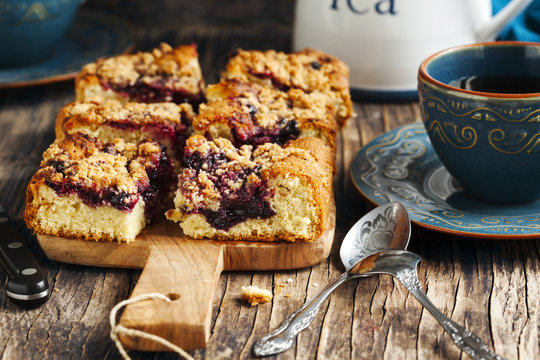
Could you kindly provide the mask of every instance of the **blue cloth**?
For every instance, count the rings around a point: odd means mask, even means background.
[[[499,40],[514,40],[523,41],[540,42],[540,0],[535,0],[501,32],[497,38]],[[492,0],[493,10],[494,14],[504,7],[510,0]]]

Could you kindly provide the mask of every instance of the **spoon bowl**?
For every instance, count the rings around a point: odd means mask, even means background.
[[[360,220],[356,222],[346,235],[340,248],[340,259],[348,272],[354,265],[370,255],[386,249],[406,249],[410,238],[411,228],[407,213],[404,207],[396,201],[379,207],[363,216]]]

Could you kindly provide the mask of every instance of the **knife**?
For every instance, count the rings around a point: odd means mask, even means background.
[[[51,293],[47,279],[25,241],[14,225],[10,220],[4,208],[0,204],[0,264],[6,271],[9,279],[5,288],[6,294],[12,302],[21,306],[28,308],[36,307],[46,302]]]

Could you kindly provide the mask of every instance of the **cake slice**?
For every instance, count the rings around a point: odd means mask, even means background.
[[[237,79],[260,84],[267,87],[285,91],[292,89],[299,89],[307,93],[317,91],[329,97],[329,110],[333,113],[341,127],[353,114],[352,104],[349,87],[349,69],[347,65],[337,58],[320,51],[308,48],[297,52],[289,54],[272,50],[264,51],[253,50],[249,51],[239,50],[231,57],[225,71],[222,75],[222,79]]]
[[[194,113],[190,104],[158,103],[151,104],[137,103],[130,103],[122,104],[114,99],[101,105],[92,103],[72,103],[63,107],[57,116],[55,128],[57,139],[62,139],[68,135],[80,132],[92,135],[106,142],[110,142],[117,138],[121,138],[125,141],[137,143],[148,138],[153,138],[166,146],[169,156],[173,159],[180,158],[188,135],[191,131],[191,125]]]
[[[62,140],[56,140],[45,152],[39,169],[32,178],[27,189],[27,197],[24,215],[27,226],[37,233],[72,238],[91,240],[103,240],[132,241],[146,225],[150,218],[163,208],[162,202],[174,183],[175,178],[170,160],[160,144],[152,140],[145,140],[138,144],[125,142],[119,139],[106,143],[90,135],[77,133]]]
[[[200,135],[194,135],[188,139],[184,155],[186,167],[180,175],[175,200],[175,208],[165,213],[168,219],[178,222],[186,235],[196,238],[208,238],[224,240],[248,240],[270,242],[283,240],[290,241],[313,241],[319,238],[325,230],[331,202],[331,189],[333,169],[333,155],[329,146],[322,140],[315,138],[303,138],[291,141],[284,147],[269,142],[254,149],[248,144],[236,149],[229,140],[220,138],[210,141]]]
[[[140,52],[136,54],[117,56],[99,60],[84,67],[78,75],[75,82],[76,100],[80,102],[92,102],[101,103],[107,100],[115,99],[124,102],[142,102],[146,103],[159,102],[173,102],[178,103],[189,102],[195,105],[203,100],[203,95],[204,84],[198,59],[198,54],[195,45],[181,46],[174,48],[163,42],[160,47],[155,49],[151,52]]]
[[[236,147],[246,144],[257,146],[269,142],[282,145],[291,140],[301,137],[317,137],[327,142],[334,148],[337,129],[337,124],[333,116],[327,112],[326,104],[328,97],[317,91],[307,94],[297,88],[284,92],[239,80],[226,80],[214,85],[210,85],[207,90],[207,103],[200,105],[198,115],[194,118],[193,125],[194,132],[210,139],[214,139],[222,137],[231,140]]]

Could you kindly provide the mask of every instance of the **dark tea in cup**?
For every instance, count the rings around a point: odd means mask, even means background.
[[[521,94],[532,93],[540,93],[540,77],[529,75],[481,75],[477,76],[469,76],[448,82],[450,86],[458,87],[462,89],[481,92],[496,93]]]

